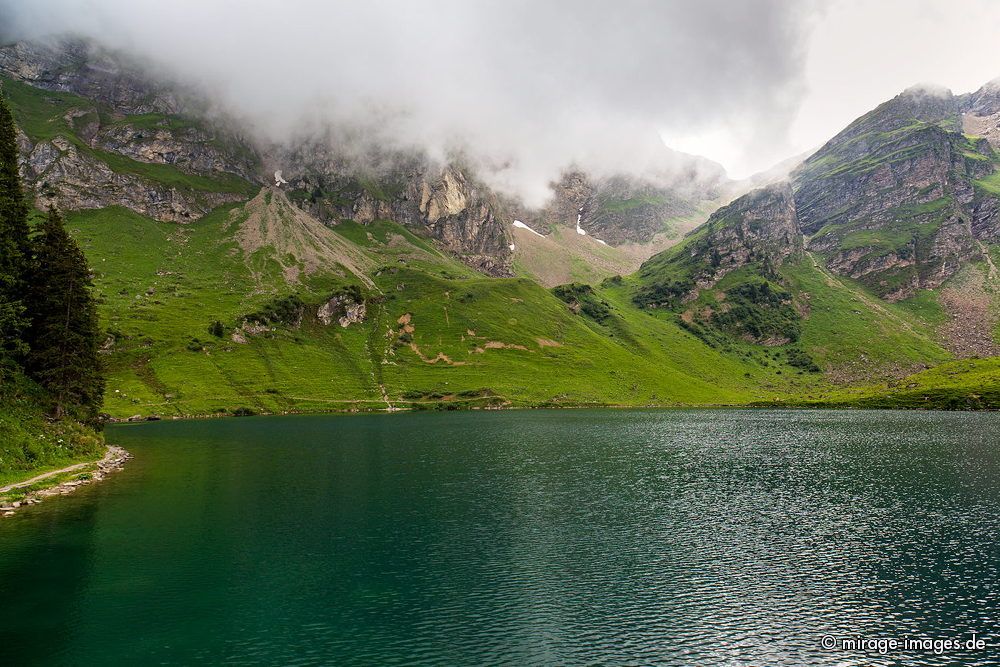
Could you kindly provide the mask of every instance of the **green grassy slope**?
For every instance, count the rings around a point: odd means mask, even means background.
[[[882,374],[895,375],[931,364],[941,363],[951,356],[940,344],[935,333],[933,316],[925,316],[905,303],[890,304],[876,298],[863,284],[829,273],[815,257],[810,255],[803,261],[783,267],[781,273],[791,291],[800,296],[807,305],[801,326],[801,345],[822,368],[840,372],[850,379]]]
[[[44,391],[18,373],[8,370],[0,379],[0,485],[22,480],[40,473],[100,457],[104,451],[103,437],[79,423],[69,419],[53,421],[44,414],[47,401]]]
[[[847,407],[893,409],[926,409],[957,410],[1000,409],[1000,358],[953,360],[898,380],[844,388],[826,389],[815,394],[796,398],[788,398],[787,404],[808,407]]]
[[[312,314],[333,290],[358,280],[333,273],[317,274],[289,287],[276,264],[271,274],[253,274],[234,241],[230,210],[221,210],[188,227],[155,222],[125,211],[110,210],[72,215],[70,227],[97,267],[102,313],[116,340],[108,356],[111,373],[107,409],[113,416],[210,414],[246,408],[262,412],[462,406],[733,404],[832,400],[829,378],[794,365],[785,347],[770,348],[735,339],[705,341],[680,326],[677,312],[636,308],[630,299],[636,286],[632,280],[608,281],[593,292],[608,310],[602,319],[575,313],[551,292],[526,279],[491,279],[479,276],[391,222],[365,228],[350,223],[335,230],[367,252],[379,268],[372,272],[376,288],[368,288],[368,320],[346,328],[321,325]],[[784,269],[785,284],[809,306],[795,349],[801,349],[826,371],[909,369],[947,360],[949,355],[934,341],[931,325],[904,304],[882,304],[858,285],[833,277],[807,260]],[[239,345],[229,335],[242,317],[274,299],[295,293],[308,305],[299,326],[277,325]],[[877,387],[836,396],[842,401],[875,396]],[[216,319],[225,324],[226,336],[218,339],[207,332]],[[740,282],[735,273],[720,291]]]
[[[527,279],[491,279],[480,276],[392,222],[364,227],[346,222],[333,230],[370,259],[372,287],[334,265],[289,284],[279,262],[263,248],[248,259],[235,240],[241,213],[228,206],[188,226],[160,223],[118,208],[69,215],[68,225],[94,265],[101,311],[109,333],[107,409],[113,416],[207,414],[244,407],[257,411],[385,408],[387,401],[395,407],[492,404],[528,405],[741,403],[765,399],[795,387],[766,360],[734,358],[710,348],[675,324],[634,308],[624,290],[612,286],[599,291],[612,313],[604,323],[574,312],[549,291]],[[350,283],[363,288],[368,297],[368,319],[351,327],[323,326],[315,317],[316,309],[331,293]],[[300,324],[273,324],[241,345],[230,337],[244,316],[293,293],[307,305]],[[224,323],[225,335],[219,339],[208,332],[214,321]]]
[[[401,272],[392,279],[404,281],[408,288],[398,296],[388,292],[382,329],[399,330],[398,322],[408,314],[415,348],[391,343],[383,373],[390,390],[449,395],[460,389],[485,389],[509,398],[514,405],[570,404],[738,403],[768,392],[754,389],[746,374],[755,368],[721,356],[675,326],[664,326],[622,302],[612,303],[609,320],[600,324],[584,315],[576,315],[550,293],[525,279],[449,281],[433,280],[414,272]]]
[[[110,374],[106,409],[115,416],[156,413],[202,413],[245,406],[277,411],[290,406],[277,396],[312,391],[325,397],[337,393],[353,400],[368,397],[365,378],[354,369],[353,357],[362,351],[363,343],[327,330],[316,336],[303,336],[303,332],[278,331],[247,346],[212,336],[207,329],[214,321],[224,322],[231,331],[240,317],[253,312],[272,299],[290,293],[279,264],[256,256],[248,263],[233,238],[236,223],[230,217],[231,207],[225,207],[186,227],[156,222],[120,208],[72,214],[67,223],[95,269],[101,311],[114,342],[107,357]],[[305,298],[318,301],[345,281],[333,273],[319,277],[309,275],[295,289]],[[321,381],[309,369],[321,360],[332,372]],[[336,381],[338,392],[328,389]],[[309,338],[309,345],[295,343]]]
[[[742,357],[754,357],[769,348],[772,357],[783,352],[788,359],[810,360],[836,382],[854,381],[881,375],[898,375],[949,359],[951,355],[939,344],[935,330],[941,310],[913,308],[907,303],[889,304],[874,296],[863,284],[829,273],[819,256],[807,253],[799,259],[792,257],[776,268],[757,261],[729,273],[710,288],[698,289],[693,281],[704,261],[699,249],[708,227],[695,231],[678,246],[650,259],[640,271],[626,282],[635,301],[666,318],[676,317],[714,348]]]
[[[672,319],[635,309],[624,286],[611,283],[597,292],[610,312],[603,322],[573,311],[550,291],[527,279],[492,279],[480,276],[398,225],[386,221],[365,227],[348,222],[332,230],[369,259],[372,286],[333,264],[290,285],[282,268],[289,260],[264,247],[248,256],[235,240],[244,215],[239,207],[225,207],[190,225],[160,223],[119,208],[70,215],[67,224],[94,266],[101,310],[108,332],[108,410],[113,416],[209,414],[247,408],[256,411],[347,409],[450,405],[733,404],[766,399],[816,383],[765,354],[738,356],[708,347]],[[274,300],[294,295],[307,305],[300,324],[273,324],[241,345],[230,336],[244,317]],[[368,320],[346,327],[321,325],[314,313],[332,292],[349,284],[359,285],[368,296]],[[208,333],[215,320],[225,326],[222,338]]]
[[[951,359],[934,336],[941,309],[925,295],[899,304],[883,303],[858,283],[830,274],[813,255],[782,267],[771,283],[791,294],[798,336],[787,344],[765,347],[704,321],[684,322],[685,313],[720,307],[736,287],[761,280],[754,267],[731,273],[716,286],[677,308],[641,309],[632,300],[645,281],[641,275],[605,281],[587,296],[597,307],[580,308],[526,278],[492,279],[480,275],[388,220],[365,226],[346,221],[330,231],[367,258],[371,285],[335,264],[290,284],[282,268],[291,261],[264,247],[247,257],[235,239],[245,212],[234,206],[223,208],[188,226],[160,223],[118,208],[72,214],[68,224],[95,267],[102,314],[109,333],[107,410],[115,417],[226,414],[244,408],[257,412],[416,408],[560,405],[675,405],[873,401],[892,387],[872,384],[870,378],[901,376]],[[346,285],[357,285],[367,295],[367,319],[347,327],[321,325],[314,314],[321,303]],[[240,345],[231,336],[246,316],[293,294],[306,305],[300,323],[272,323]],[[225,327],[222,338],[208,332],[215,320]]]

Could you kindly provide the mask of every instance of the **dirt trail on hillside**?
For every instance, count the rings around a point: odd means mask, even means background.
[[[103,480],[108,474],[120,470],[124,464],[131,456],[128,452],[117,446],[109,445],[104,457],[100,460],[76,464],[38,475],[29,479],[0,487],[0,495],[26,488],[61,475],[82,471],[80,475],[49,487],[38,490],[26,490],[24,497],[18,500],[0,499],[0,517],[8,517],[14,515],[17,510],[36,504],[48,497],[72,493],[78,487]],[[86,477],[82,476],[84,472],[89,473]]]
[[[15,489],[26,487],[49,478],[62,474],[80,470],[93,464],[93,462],[84,462],[42,474],[21,482],[15,483],[0,487],[0,493],[5,493]]]

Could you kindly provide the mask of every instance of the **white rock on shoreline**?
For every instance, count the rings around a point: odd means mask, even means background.
[[[103,480],[108,474],[120,470],[126,461],[133,457],[125,450],[119,446],[109,445],[105,456],[96,463],[96,468],[91,470],[81,469],[79,475],[88,475],[87,478],[76,477],[51,487],[28,493],[23,500],[7,502],[0,501],[0,517],[13,516],[16,510],[32,505],[39,504],[42,499],[56,495],[66,495],[80,487],[94,482]],[[64,471],[54,471],[54,476]]]

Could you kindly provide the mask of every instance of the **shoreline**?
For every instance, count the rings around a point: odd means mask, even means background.
[[[122,469],[126,461],[133,457],[124,448],[109,444],[103,457],[95,461],[79,463],[35,476],[21,482],[12,483],[0,488],[0,518],[13,516],[18,510],[41,503],[45,498],[70,494],[78,488],[104,479],[110,474]]]
[[[208,420],[258,417],[340,415],[344,416],[364,415],[424,414],[448,412],[495,412],[518,411],[604,409],[610,410],[709,409],[735,409],[800,408],[811,409],[812,406],[777,404],[736,403],[732,404],[717,403],[713,404],[605,404],[563,404],[559,405],[537,404],[512,405],[483,407],[474,406],[423,408],[402,407],[362,409],[339,409],[287,410],[275,412],[262,410],[252,414],[216,413],[171,414],[173,415],[153,414],[123,418],[112,417],[106,421],[110,425],[135,425],[159,422]],[[823,406],[819,409],[842,409]]]
[[[495,407],[468,407],[437,409],[416,409],[406,408],[358,410],[293,410],[277,412],[262,411],[251,415],[242,415],[230,413],[214,413],[171,415],[150,415],[139,418],[110,418],[108,424],[117,426],[136,425],[164,422],[239,419],[255,417],[308,416],[362,416],[408,414],[430,414],[446,412],[490,412],[560,410],[741,410],[848,411],[938,412],[955,413],[991,413],[1000,412],[999,407],[971,408],[948,408],[935,405],[919,406],[891,406],[887,405],[788,403],[694,404],[657,404],[635,405],[628,404],[526,405]]]

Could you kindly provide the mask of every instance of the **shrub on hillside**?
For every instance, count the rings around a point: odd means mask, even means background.
[[[576,313],[584,315],[602,324],[613,317],[611,306],[597,295],[589,284],[572,283],[555,287],[552,291],[555,296],[569,305],[571,309]]]
[[[695,288],[694,282],[690,280],[676,280],[669,282],[659,282],[648,285],[640,289],[633,297],[633,303],[642,308],[660,308],[664,307],[672,309],[681,305],[681,299]]]
[[[245,319],[250,322],[263,325],[272,324],[297,325],[300,321],[305,309],[305,303],[295,294],[284,297],[273,299],[264,305],[257,311],[246,315]]]
[[[771,340],[797,341],[801,334],[800,317],[792,306],[792,294],[765,281],[743,283],[728,290],[726,301],[728,308],[714,313],[710,319],[713,325],[734,335],[760,342]]]

